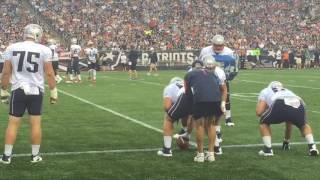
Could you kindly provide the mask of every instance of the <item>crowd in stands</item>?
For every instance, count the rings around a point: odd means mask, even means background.
[[[22,27],[31,22],[35,23],[35,16],[40,16],[50,27],[54,31],[67,43],[72,37],[76,37],[81,45],[85,45],[89,40],[93,40],[100,50],[116,48],[129,48],[134,46],[147,51],[151,46],[157,50],[174,50],[178,49],[197,50],[209,44],[214,34],[223,34],[226,38],[230,47],[237,49],[246,49],[259,47],[276,50],[297,49],[307,46],[312,49],[320,44],[320,18],[312,10],[316,9],[317,4],[312,4],[312,0],[263,0],[259,1],[251,0],[207,0],[203,1],[187,0],[86,0],[5,0],[1,2],[0,25],[0,40],[6,42],[16,41],[21,35]],[[25,3],[29,4],[38,14],[32,14]]]
[[[87,40],[95,40],[100,48],[104,48],[110,49],[115,46],[131,45],[133,44],[137,45],[142,49],[148,49],[151,45],[156,49],[166,50],[177,49],[198,49],[209,44],[211,39],[215,34],[220,33],[226,36],[230,46],[237,47],[240,41],[246,41],[246,46],[251,47],[263,46],[282,47],[290,48],[305,45],[315,45],[316,36],[320,34],[320,20],[315,18],[311,11],[316,5],[312,5],[311,0],[263,0],[259,1],[251,0],[208,0],[202,1],[186,0],[110,0],[28,0],[40,14],[50,20],[54,30],[60,33],[63,38],[77,37],[83,45]]]

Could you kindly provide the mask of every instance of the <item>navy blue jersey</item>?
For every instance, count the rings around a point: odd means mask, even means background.
[[[205,102],[217,102],[221,101],[221,97],[220,86],[219,87],[220,82],[219,78],[212,72],[205,69],[196,69],[187,73],[185,77],[185,84],[186,94],[192,96],[193,96],[193,101],[194,103]]]

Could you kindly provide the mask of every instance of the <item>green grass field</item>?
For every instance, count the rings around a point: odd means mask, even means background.
[[[120,179],[166,179],[201,179],[242,179],[246,180],[293,179],[319,179],[320,159],[307,156],[307,144],[293,145],[290,151],[283,152],[279,146],[274,146],[275,156],[270,158],[259,157],[257,153],[260,149],[261,138],[258,129],[258,121],[255,115],[255,107],[258,93],[272,80],[279,80],[287,87],[303,98],[308,106],[308,119],[314,131],[315,140],[320,140],[320,99],[319,95],[320,85],[320,72],[315,70],[306,71],[284,70],[248,70],[240,72],[236,79],[231,83],[232,95],[232,114],[236,127],[228,128],[222,125],[224,154],[217,157],[215,162],[201,164],[193,162],[195,151],[194,146],[186,151],[180,151],[173,142],[174,149],[172,158],[157,157],[156,151],[162,147],[163,138],[161,132],[163,120],[162,95],[163,88],[173,76],[184,76],[185,71],[161,71],[159,76],[147,76],[145,72],[140,72],[139,80],[129,80],[127,74],[122,72],[107,72],[98,74],[96,86],[92,86],[85,80],[87,73],[83,73],[84,82],[80,84],[58,84],[60,92],[58,105],[49,105],[48,98],[45,98],[43,116],[43,142],[41,148],[43,155],[44,161],[37,164],[30,164],[30,151],[28,121],[24,118],[14,150],[17,157],[13,157],[11,165],[0,165],[0,179],[34,180],[39,179],[53,180],[64,179],[105,179],[109,180]],[[3,149],[3,142],[7,121],[8,106],[0,104],[0,126],[1,152]],[[273,143],[282,143],[284,125],[272,125],[273,135]],[[295,128],[292,142],[306,142]],[[180,124],[177,124],[175,131],[180,130]]]

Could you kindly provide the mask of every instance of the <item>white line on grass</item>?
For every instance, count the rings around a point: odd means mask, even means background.
[[[120,153],[130,153],[149,152],[153,152],[158,150],[162,148],[146,148],[144,149],[128,149],[108,150],[92,151],[88,151],[68,152],[55,152],[41,153],[41,155],[46,156],[59,156],[72,155],[91,154],[101,154]],[[263,144],[241,144],[237,145],[227,145],[221,146],[224,148],[248,148],[261,147],[265,145]],[[28,157],[31,155],[29,154],[24,153],[22,154],[15,154],[12,156],[17,157]],[[294,145],[305,145],[308,143],[304,142],[292,142],[289,144]],[[274,143],[271,145],[276,146],[282,146],[282,143]],[[320,142],[316,142],[316,144],[319,144]]]
[[[61,90],[58,90],[59,92],[63,94],[71,97],[80,101],[88,104],[93,106],[97,108],[108,112],[125,119],[140,125],[147,128],[161,133],[163,132],[162,130],[145,123],[136,119],[130,117],[120,113],[108,108],[102,106],[94,103],[92,102],[77,96],[69,93],[65,91]]]
[[[320,88],[316,87],[305,86],[293,85],[287,84],[285,85],[289,87],[302,88],[307,89],[320,90]],[[239,80],[241,81],[249,83],[264,84],[269,84],[264,82],[259,81],[245,80]]]

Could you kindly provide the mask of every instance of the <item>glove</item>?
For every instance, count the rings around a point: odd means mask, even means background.
[[[221,103],[220,107],[222,112],[225,113],[226,111],[226,102],[225,101],[221,101]]]
[[[8,104],[9,103],[9,99],[10,93],[6,90],[0,89],[0,98],[2,103]]]
[[[56,87],[54,89],[50,90],[50,103],[53,104],[57,103],[58,97],[58,91]]]

